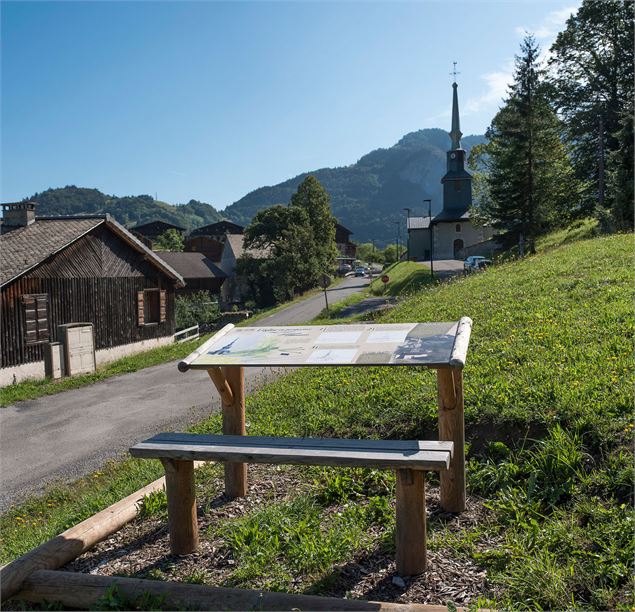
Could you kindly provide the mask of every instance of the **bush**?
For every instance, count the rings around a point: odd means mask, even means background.
[[[220,312],[218,302],[214,295],[206,291],[199,291],[188,295],[177,296],[176,301],[176,326],[177,330],[185,329],[193,326],[197,324],[201,326],[211,326],[220,318]]]

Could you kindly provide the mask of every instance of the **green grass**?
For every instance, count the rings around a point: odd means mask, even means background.
[[[370,293],[375,296],[388,295],[394,296],[399,295],[403,296],[412,294],[427,286],[436,283],[431,277],[429,268],[414,262],[399,262],[384,270],[381,275],[372,282],[369,289]],[[382,275],[388,275],[390,280],[385,286],[381,279]]]
[[[0,388],[0,407],[5,407],[19,401],[38,398],[85,386],[109,378],[185,357],[202,343],[209,335],[195,340],[171,344],[119,359],[100,367],[94,373],[55,380],[49,379],[30,380]]]
[[[545,235],[538,238],[536,245],[537,252],[543,252],[563,245],[569,243],[591,238],[598,234],[598,220],[593,218],[588,218],[579,220],[565,228]]]
[[[453,282],[430,286],[408,298],[382,318],[383,322],[474,319],[474,328],[465,371],[466,438],[468,443],[468,493],[483,507],[482,520],[456,528],[434,519],[429,524],[429,549],[463,560],[468,560],[487,571],[487,589],[480,601],[496,608],[531,609],[631,609],[633,604],[633,397],[633,237],[616,235],[575,242]],[[222,519],[211,536],[222,537],[223,545],[239,562],[226,580],[230,585],[287,590],[328,591],[334,565],[392,545],[394,480],[391,474],[369,470],[322,470],[307,468],[300,471],[304,485],[291,498],[275,502],[240,519]],[[436,387],[434,373],[422,368],[318,368],[297,370],[247,399],[248,434],[393,438],[436,438]],[[0,519],[3,562],[151,480],[161,470],[156,463],[127,461],[99,476],[18,507]],[[193,429],[218,433],[221,421],[216,415]],[[161,512],[159,499],[148,501],[148,512]],[[199,482],[216,474],[204,467]]]

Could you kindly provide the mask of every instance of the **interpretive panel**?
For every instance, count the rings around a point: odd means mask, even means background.
[[[225,327],[179,364],[180,369],[203,368],[232,365],[241,366],[306,366],[327,365],[332,366],[355,365],[424,365],[428,366],[453,365],[462,367],[471,328],[471,319],[464,318],[457,322],[450,322],[317,326],[263,327]],[[462,345],[462,355],[456,355],[456,345]],[[461,342],[457,342],[458,335],[463,335]]]

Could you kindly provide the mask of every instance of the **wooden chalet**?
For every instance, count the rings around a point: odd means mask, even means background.
[[[172,341],[175,330],[174,291],[185,284],[182,277],[110,216],[35,217],[35,203],[23,202],[15,204],[3,204],[4,214],[0,230],[0,323],[0,386],[30,377],[41,377],[44,373],[44,348],[47,343],[58,340],[58,326],[78,322],[93,323],[96,364],[147,348]]]
[[[341,256],[347,258],[355,258],[357,245],[350,240],[350,236],[353,232],[339,223],[336,223],[336,231],[335,240],[337,248]]]
[[[130,229],[131,233],[141,241],[146,246],[151,249],[159,236],[171,229],[176,230],[182,238],[185,237],[186,229],[179,226],[158,220],[157,220],[143,224],[138,225]]]

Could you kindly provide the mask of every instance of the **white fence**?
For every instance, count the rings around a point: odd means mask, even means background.
[[[174,334],[174,338],[175,342],[179,343],[185,341],[199,338],[200,334],[199,330],[199,326],[197,323],[196,325],[179,331]]]

